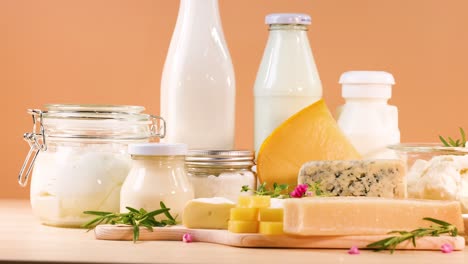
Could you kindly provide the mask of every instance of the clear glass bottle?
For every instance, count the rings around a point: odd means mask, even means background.
[[[337,123],[343,132],[358,151],[364,159],[389,159],[398,158],[395,152],[387,148],[390,145],[394,145],[400,143],[400,133],[398,125],[398,111],[397,107],[387,104],[392,94],[392,86],[395,82],[391,73],[380,71],[350,71],[342,74],[339,81],[342,85],[342,95],[345,100],[345,104],[337,108]]]
[[[159,210],[161,201],[170,209],[170,213],[174,216],[178,216],[178,220],[182,219],[183,210],[186,203],[190,200],[194,198],[193,188],[186,174],[185,161],[185,156],[187,152],[187,144],[145,143],[147,144],[133,144],[129,145],[128,151],[132,156],[132,164],[131,169],[121,189],[120,212],[128,212],[127,207],[132,207],[136,209],[143,208],[148,211]]]
[[[322,87],[307,35],[307,26],[311,24],[310,16],[303,14],[271,14],[266,17],[266,22],[269,26],[269,37],[257,75],[254,88],[254,144],[256,153],[263,142],[273,131],[278,126],[301,109],[319,100],[322,96]]]
[[[160,112],[165,118],[168,124],[167,135],[163,142],[171,143],[180,142],[187,143],[190,149],[232,149],[234,144],[235,114],[235,77],[230,55],[224,37],[218,7],[218,0],[181,0],[178,18],[164,66],[161,83]]]
[[[256,175],[252,170],[254,163],[254,155],[253,151],[243,150],[190,150],[186,158],[186,165],[190,179],[194,188],[195,198],[200,198],[223,197],[229,199],[234,202],[237,202],[239,195],[251,195],[253,192],[241,192],[242,186],[246,185],[255,190],[257,181]]]
[[[88,210],[118,212],[120,188],[130,169],[130,156],[127,152],[128,143],[146,142],[155,137],[164,137],[164,123],[162,118],[142,113],[145,108],[138,106],[75,105],[46,105],[46,111],[36,110],[29,110],[34,122],[33,132],[24,134],[25,140],[29,143],[31,148],[19,175],[19,184],[26,187],[29,176],[32,170],[30,199],[33,211],[43,224],[68,227],[78,227],[90,220],[93,216],[84,215],[83,211]]]

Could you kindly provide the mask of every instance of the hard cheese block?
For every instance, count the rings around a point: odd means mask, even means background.
[[[275,129],[269,137],[264,141],[259,150],[257,160],[257,174],[261,183],[267,183],[268,187],[275,183],[283,183],[288,184],[292,187],[297,185],[297,178],[300,167],[306,162],[312,160],[342,160],[359,159],[360,155],[357,151],[341,131],[338,126],[323,100],[320,100],[315,103],[303,109],[288,119]]]
[[[405,164],[399,160],[345,160],[341,161],[337,160],[335,161],[316,161],[305,163],[300,170],[297,183],[302,184],[306,183],[312,185],[318,182],[320,187],[327,195],[336,196],[363,196],[376,197],[399,198],[406,198]]]
[[[236,207],[234,203],[228,199],[220,197],[215,197],[213,198],[202,198],[194,199],[188,202],[185,206],[183,216],[182,223],[185,227],[189,228],[212,229],[228,229],[228,222],[230,215],[230,209]]]
[[[311,197],[313,198],[287,199],[284,204],[284,233],[305,236],[314,235],[318,236],[365,235],[376,235],[385,234],[394,230],[404,230],[409,231],[422,227],[429,227],[432,223],[422,218],[429,217],[445,221],[456,226],[461,234],[464,229],[459,202],[453,201],[418,200],[408,199],[397,199],[366,197]]]

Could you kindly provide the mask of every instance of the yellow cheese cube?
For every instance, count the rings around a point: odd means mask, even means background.
[[[240,196],[238,200],[238,207],[257,208],[268,208],[270,205],[270,196]]]
[[[231,208],[230,211],[230,220],[241,221],[258,221],[258,208],[243,208],[237,207],[239,208]]]
[[[259,211],[259,221],[266,222],[283,222],[283,208],[260,208]]]
[[[260,222],[259,229],[259,233],[266,235],[279,235],[284,234],[283,229],[283,223],[281,222]]]
[[[230,220],[228,223],[228,231],[235,233],[257,233],[258,231],[258,222],[256,221],[240,221]]]

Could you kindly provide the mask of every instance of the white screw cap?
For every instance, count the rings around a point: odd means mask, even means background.
[[[393,75],[387,72],[383,71],[349,71],[342,74],[338,83],[342,84],[342,96],[345,98],[391,98],[392,92],[392,86],[395,82]]]

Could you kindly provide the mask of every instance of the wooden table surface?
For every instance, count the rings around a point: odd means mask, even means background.
[[[284,263],[288,264],[301,263],[413,263],[433,263],[468,264],[468,248],[463,251],[444,254],[439,251],[397,251],[392,255],[388,252],[375,252],[367,250],[361,250],[361,255],[349,255],[346,250],[283,249],[250,249],[203,243],[186,243],[174,241],[149,241],[134,243],[126,241],[105,241],[95,240],[93,232],[87,232],[82,229],[55,228],[41,225],[33,216],[28,201],[22,200],[0,200],[0,261],[11,262],[11,261],[26,262],[36,261],[40,262],[103,263],[261,263]]]

